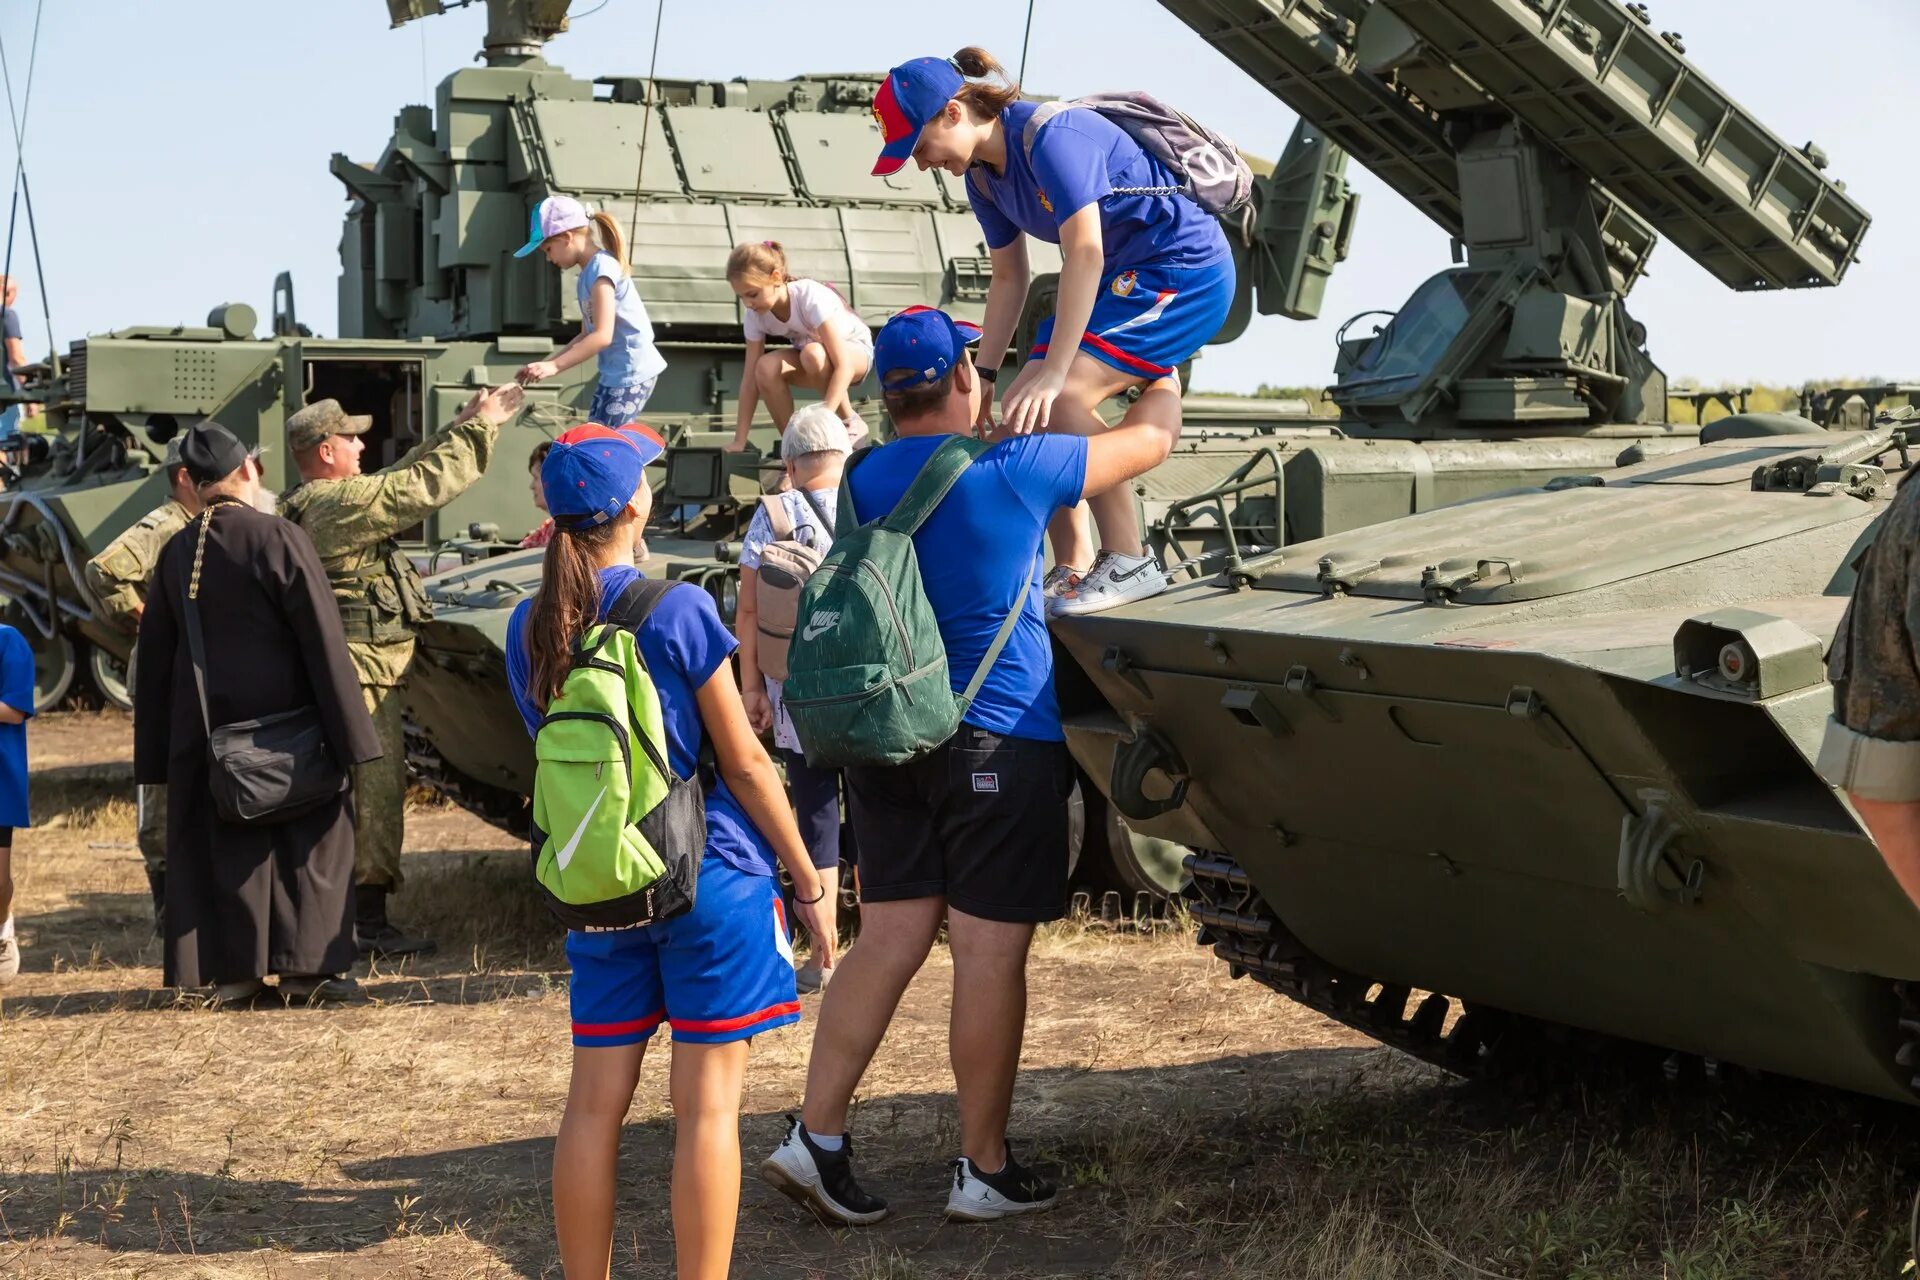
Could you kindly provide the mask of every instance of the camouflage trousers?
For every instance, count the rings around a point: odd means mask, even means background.
[[[167,817],[167,788],[165,784],[141,784],[136,787],[137,830],[138,847],[148,872],[164,872],[166,865]]]
[[[401,857],[404,835],[404,812],[407,772],[400,688],[394,686],[362,686],[363,699],[375,725],[383,753],[382,758],[355,766],[355,884],[397,887],[402,884]]]

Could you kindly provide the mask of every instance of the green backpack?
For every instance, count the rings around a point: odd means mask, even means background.
[[[889,515],[858,528],[851,501],[851,474],[865,453],[851,460],[840,488],[835,542],[801,592],[782,697],[809,764],[816,767],[901,764],[928,754],[951,737],[1012,632],[1026,601],[1022,591],[962,695],[952,693],[947,658],[935,615],[925,595],[912,537],[987,444],[957,435],[940,443]]]
[[[550,912],[570,929],[588,931],[633,928],[672,918],[692,909],[706,840],[705,795],[699,778],[682,779],[673,772],[665,755],[666,733],[659,697],[636,641],[637,631],[676,582],[641,579],[630,585],[609,609],[606,621],[590,627],[577,643],[560,695],[552,700],[536,732],[531,844],[534,875]]]

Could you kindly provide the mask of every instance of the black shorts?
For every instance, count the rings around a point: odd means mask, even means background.
[[[1016,923],[1039,923],[1064,917],[1068,901],[1068,802],[1074,779],[1072,759],[1064,743],[1009,737],[964,724],[954,738],[923,759],[905,765],[849,768],[845,773],[862,900],[873,902],[944,896],[951,906],[982,919]]]

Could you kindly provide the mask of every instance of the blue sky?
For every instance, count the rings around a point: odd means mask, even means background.
[[[429,86],[476,53],[484,23],[477,7],[390,30],[381,0],[51,0],[46,7],[25,144],[58,346],[105,327],[198,321],[221,300],[248,300],[265,316],[274,273],[292,269],[306,323],[332,334],[343,191],[326,171],[332,151],[373,160],[401,104],[430,100]],[[1649,329],[1652,354],[1674,379],[1781,382],[1871,375],[1920,379],[1907,296],[1920,273],[1919,178],[1911,162],[1920,115],[1890,62],[1871,50],[1911,48],[1920,34],[1920,8],[1905,0],[1825,0],[1815,9],[1781,0],[1652,0],[1655,27],[1682,31],[1693,62],[1792,144],[1814,139],[1875,220],[1860,261],[1839,289],[1736,295],[1666,245],[1629,303]],[[909,7],[840,1],[704,4],[667,0],[660,73],[677,77],[783,77],[810,71],[865,70],[975,42],[1018,60],[1025,0]],[[1033,87],[1060,95],[1139,86],[1156,91],[1260,154],[1277,154],[1295,122],[1291,113],[1152,0],[1038,0],[1027,77]],[[1422,279],[1447,265],[1446,237],[1362,170],[1349,175],[1364,197],[1352,254],[1329,286],[1323,318],[1309,324],[1262,317],[1232,346],[1211,349],[1194,375],[1199,389],[1249,390],[1259,383],[1322,384],[1331,378],[1334,330],[1359,310],[1397,307]],[[550,58],[580,77],[647,71],[654,0],[610,0],[550,46]],[[4,0],[0,31],[19,96],[34,16],[32,0]],[[22,302],[30,352],[46,349],[37,289]],[[32,272],[21,226],[15,269]],[[0,132],[0,153],[11,172],[12,136]]]

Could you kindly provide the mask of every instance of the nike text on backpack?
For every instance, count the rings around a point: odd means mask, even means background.
[[[789,644],[794,634],[801,590],[823,560],[835,523],[810,492],[795,487],[812,510],[825,537],[820,546],[811,546],[798,540],[782,494],[760,498],[775,539],[763,551],[758,572],[757,603],[758,662],[763,673],[783,682],[787,677]]]
[[[1185,195],[1208,212],[1220,217],[1240,211],[1251,201],[1253,173],[1230,140],[1156,97],[1137,90],[1089,95],[1075,100],[1043,102],[1031,114],[1022,131],[1022,147],[1030,165],[1037,131],[1061,112],[1074,109],[1091,109],[1110,121],[1181,180],[1177,187],[1114,188],[1114,195]]]
[[[641,579],[629,586],[610,609],[606,621],[593,626],[577,641],[561,693],[550,703],[536,733],[531,845],[534,874],[548,908],[567,928],[588,931],[637,927],[678,916],[692,909],[707,835],[702,780],[679,778],[670,768],[661,702],[637,643],[637,632],[666,593],[681,583]]]
[[[852,458],[840,488],[837,540],[800,592],[796,631],[790,645],[784,703],[809,764],[819,767],[905,763],[931,752],[951,737],[1016,625],[1027,598],[1023,587],[962,695],[952,693],[946,655],[937,620],[924,591],[912,537],[976,457],[989,447],[983,442],[956,436],[940,443],[889,515],[858,528],[851,501],[850,476],[866,454]]]

